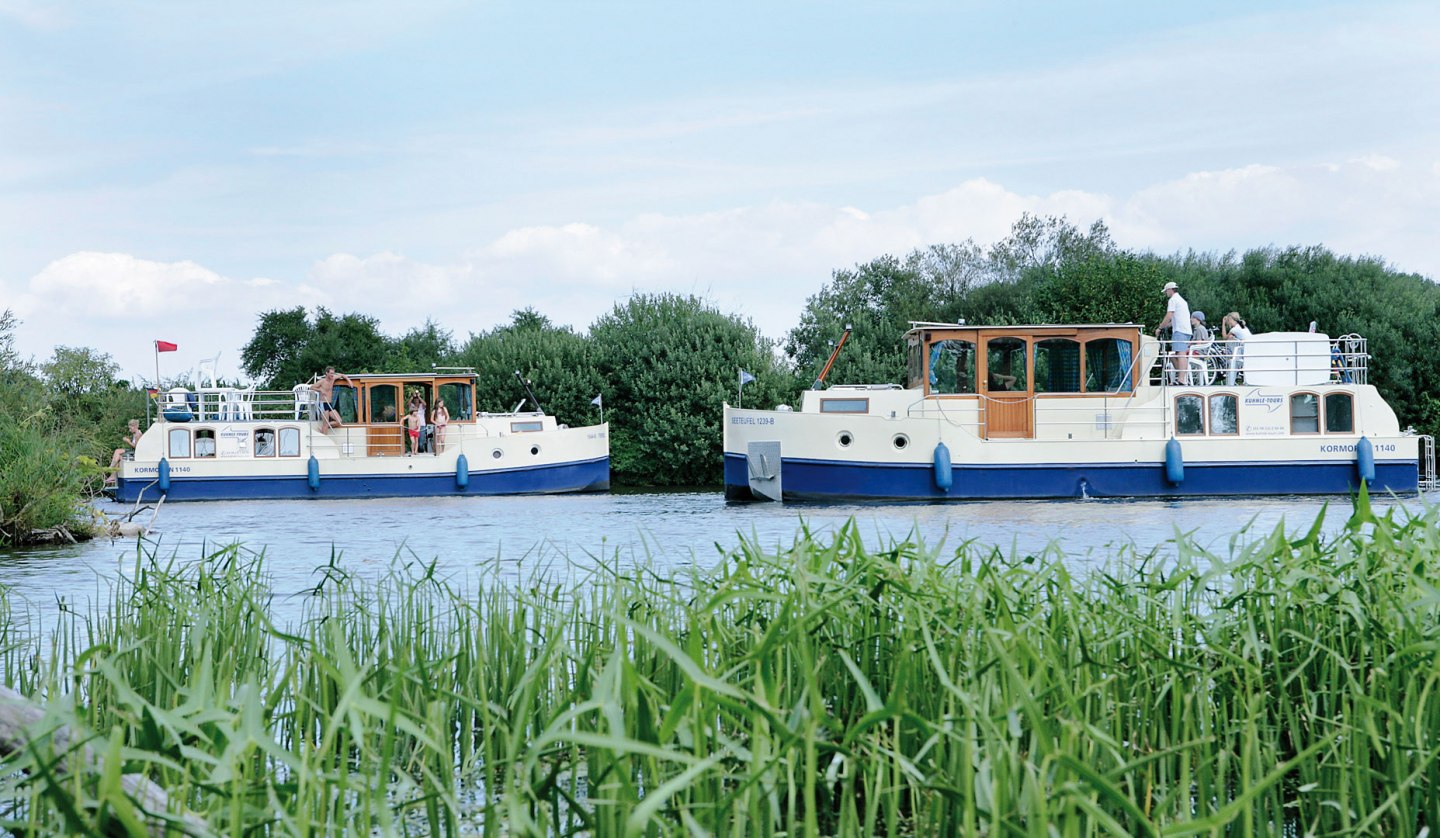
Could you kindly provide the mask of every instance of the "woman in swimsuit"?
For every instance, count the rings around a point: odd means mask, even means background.
[[[128,430],[122,442],[132,450],[136,447],[142,435],[138,419],[130,419],[128,425]],[[106,485],[116,484],[117,480],[117,471],[126,451],[124,447],[114,450],[110,467],[110,473],[105,480]]]
[[[437,404],[433,412],[433,418],[435,426],[435,447],[434,452],[437,456],[443,449],[445,442],[447,426],[450,418],[445,404],[442,399]]]

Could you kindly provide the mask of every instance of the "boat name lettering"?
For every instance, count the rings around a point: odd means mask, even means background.
[[[775,419],[771,417],[735,416],[731,418],[731,425],[775,425]]]
[[[158,467],[143,466],[135,468],[136,474],[156,474],[158,471]],[[187,473],[191,470],[189,466],[171,466],[171,473]]]
[[[587,436],[588,439],[605,439],[607,435],[604,431],[598,432],[589,433]]]
[[[1356,444],[1331,444],[1329,445],[1321,445],[1319,450],[1323,453],[1354,453],[1356,448]],[[1373,450],[1377,452],[1395,452],[1397,449],[1397,445],[1388,443],[1378,443],[1373,445]]]

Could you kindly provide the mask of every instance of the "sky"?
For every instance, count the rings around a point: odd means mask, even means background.
[[[581,331],[637,291],[693,293],[781,338],[836,269],[938,243],[998,241],[1021,214],[1062,215],[1081,228],[1103,219],[1120,247],[1163,254],[1322,244],[1341,254],[1378,256],[1396,269],[1440,279],[1440,3],[1364,2],[883,2],[440,2],[0,0],[0,306],[18,316],[17,350],[43,362],[58,344],[108,352],[128,378],[154,378],[154,339],[180,344],[160,370],[167,378],[218,354],[221,376],[240,378],[240,352],[264,311],[300,306],[371,315],[393,336],[432,320],[462,341],[528,307]]]

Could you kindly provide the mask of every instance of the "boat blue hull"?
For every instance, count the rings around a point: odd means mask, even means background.
[[[784,500],[922,500],[1029,499],[1095,497],[1175,497],[1241,495],[1342,494],[1358,491],[1359,477],[1355,462],[1269,462],[1185,463],[1183,480],[1178,486],[1167,479],[1165,463],[1126,463],[1003,465],[953,464],[950,491],[939,490],[932,464],[881,464],[784,458],[781,464]],[[1415,493],[1418,489],[1418,471],[1416,461],[1376,461],[1371,493]],[[725,458],[725,484],[727,500],[758,500],[749,489],[746,456],[728,453]]]
[[[542,494],[607,491],[610,484],[609,457],[592,460],[531,468],[470,472],[466,488],[458,487],[455,473],[423,475],[325,475],[312,490],[306,474],[266,477],[195,477],[173,476],[166,501],[266,499],[352,499],[357,498]],[[146,501],[159,500],[159,492],[152,480],[121,479],[115,489],[115,500],[132,504],[143,494]]]

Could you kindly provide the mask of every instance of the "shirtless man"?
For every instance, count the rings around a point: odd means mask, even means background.
[[[333,388],[337,378],[344,378],[349,386],[355,385],[348,375],[337,373],[333,366],[327,366],[324,376],[310,385],[310,389],[319,392],[322,429],[322,433],[328,433],[329,429],[343,426],[343,421],[333,403]]]

